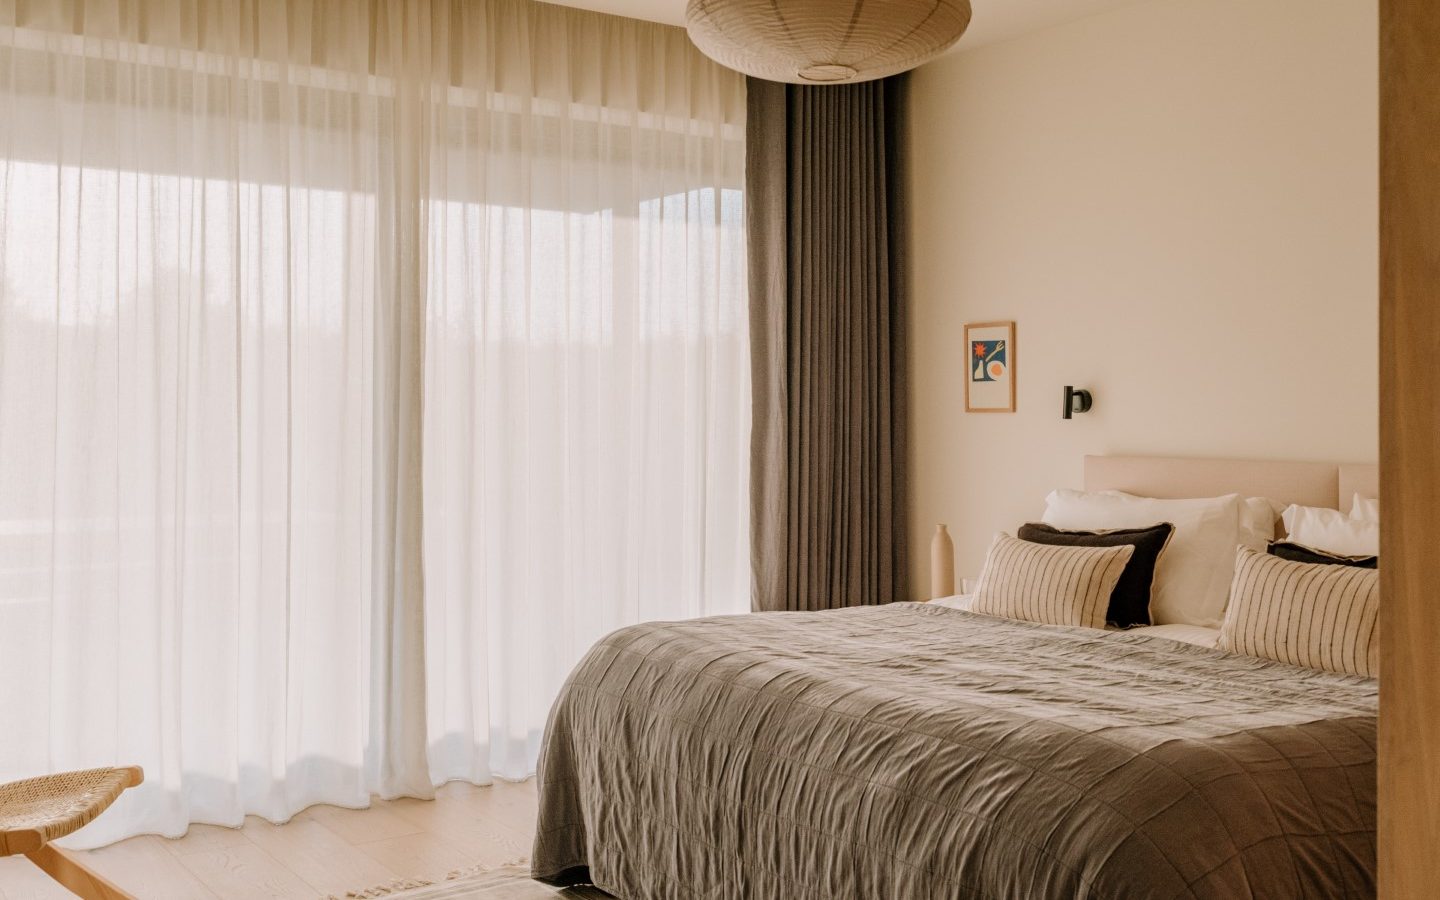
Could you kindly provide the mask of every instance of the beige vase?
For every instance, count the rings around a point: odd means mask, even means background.
[[[954,549],[952,540],[945,524],[939,524],[931,542],[931,599],[946,597],[954,595]]]

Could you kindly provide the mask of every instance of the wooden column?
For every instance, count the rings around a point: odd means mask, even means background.
[[[1381,309],[1380,314],[1382,586],[1379,752],[1379,897],[1394,900],[1440,896],[1440,654],[1440,3],[1435,0],[1381,0]]]

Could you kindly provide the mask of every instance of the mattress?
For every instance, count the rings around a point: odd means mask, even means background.
[[[551,712],[538,771],[540,810],[533,860],[536,876],[555,885],[589,881],[625,900],[650,898],[1273,897],[1369,897],[1375,893],[1375,680],[1301,669],[1138,633],[1044,626],[993,618],[934,604],[904,604],[816,613],[777,613],[633,626],[602,639],[577,666]]]

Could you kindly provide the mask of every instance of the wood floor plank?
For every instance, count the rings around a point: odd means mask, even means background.
[[[472,852],[436,834],[424,832],[410,834],[363,843],[357,846],[379,863],[403,877],[412,878],[441,879],[450,872],[484,863]]]
[[[384,801],[376,799],[369,809],[355,810],[326,805],[311,806],[298,815],[295,819],[317,821],[352,844],[364,843],[415,834],[421,829],[385,807]]]
[[[468,786],[474,791],[488,792],[489,796],[483,808],[484,813],[511,827],[530,832],[534,831],[538,808],[534,778],[521,783],[498,781],[487,787]]]
[[[217,896],[201,883],[180,861],[170,845],[180,846],[184,840],[170,840],[155,836],[141,836],[82,854],[85,864],[138,898],[149,900],[211,900]]]
[[[22,856],[0,858],[0,897],[4,900],[76,900],[73,895]]]
[[[491,785],[477,786],[454,781],[436,790],[436,806],[443,809],[458,807],[498,822],[512,829],[525,832],[527,842],[533,834],[537,815],[537,799],[533,786],[498,781]]]
[[[459,803],[442,798],[430,802],[400,800],[389,803],[392,811],[417,825],[424,834],[436,836],[464,851],[468,857],[467,865],[499,865],[527,860],[533,840],[533,826],[528,829],[513,828],[488,813],[484,802],[469,802]]]
[[[83,855],[86,864],[143,900],[249,900],[253,898],[314,898],[385,884],[404,878],[442,878],[451,871],[479,865],[494,866],[528,857],[533,837],[536,805],[534,783],[499,782],[484,787],[455,782],[438,789],[435,801],[375,801],[371,809],[357,811],[325,806],[311,807],[281,827],[251,816],[240,829],[196,825],[183,838],[172,840],[151,836],[130,839]],[[23,859],[0,859],[0,900],[73,900],[72,896]]]
[[[393,871],[316,820],[296,820],[281,826],[253,817],[248,819],[243,830],[248,839],[321,893],[343,895],[346,891],[389,882],[406,873]]]
[[[183,838],[173,839],[161,839],[166,847],[171,853],[179,855],[202,852],[211,852],[244,845],[248,842],[240,828],[232,828],[200,824],[190,825]]]
[[[221,898],[270,898],[274,900],[311,900],[323,893],[248,840],[244,844],[218,849],[186,853],[176,857],[199,881]]]

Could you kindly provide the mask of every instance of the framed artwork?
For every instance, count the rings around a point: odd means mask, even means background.
[[[1014,412],[1016,407],[1015,378],[1015,323],[1011,321],[966,324],[964,328],[966,345],[967,371],[965,382],[966,412]]]

